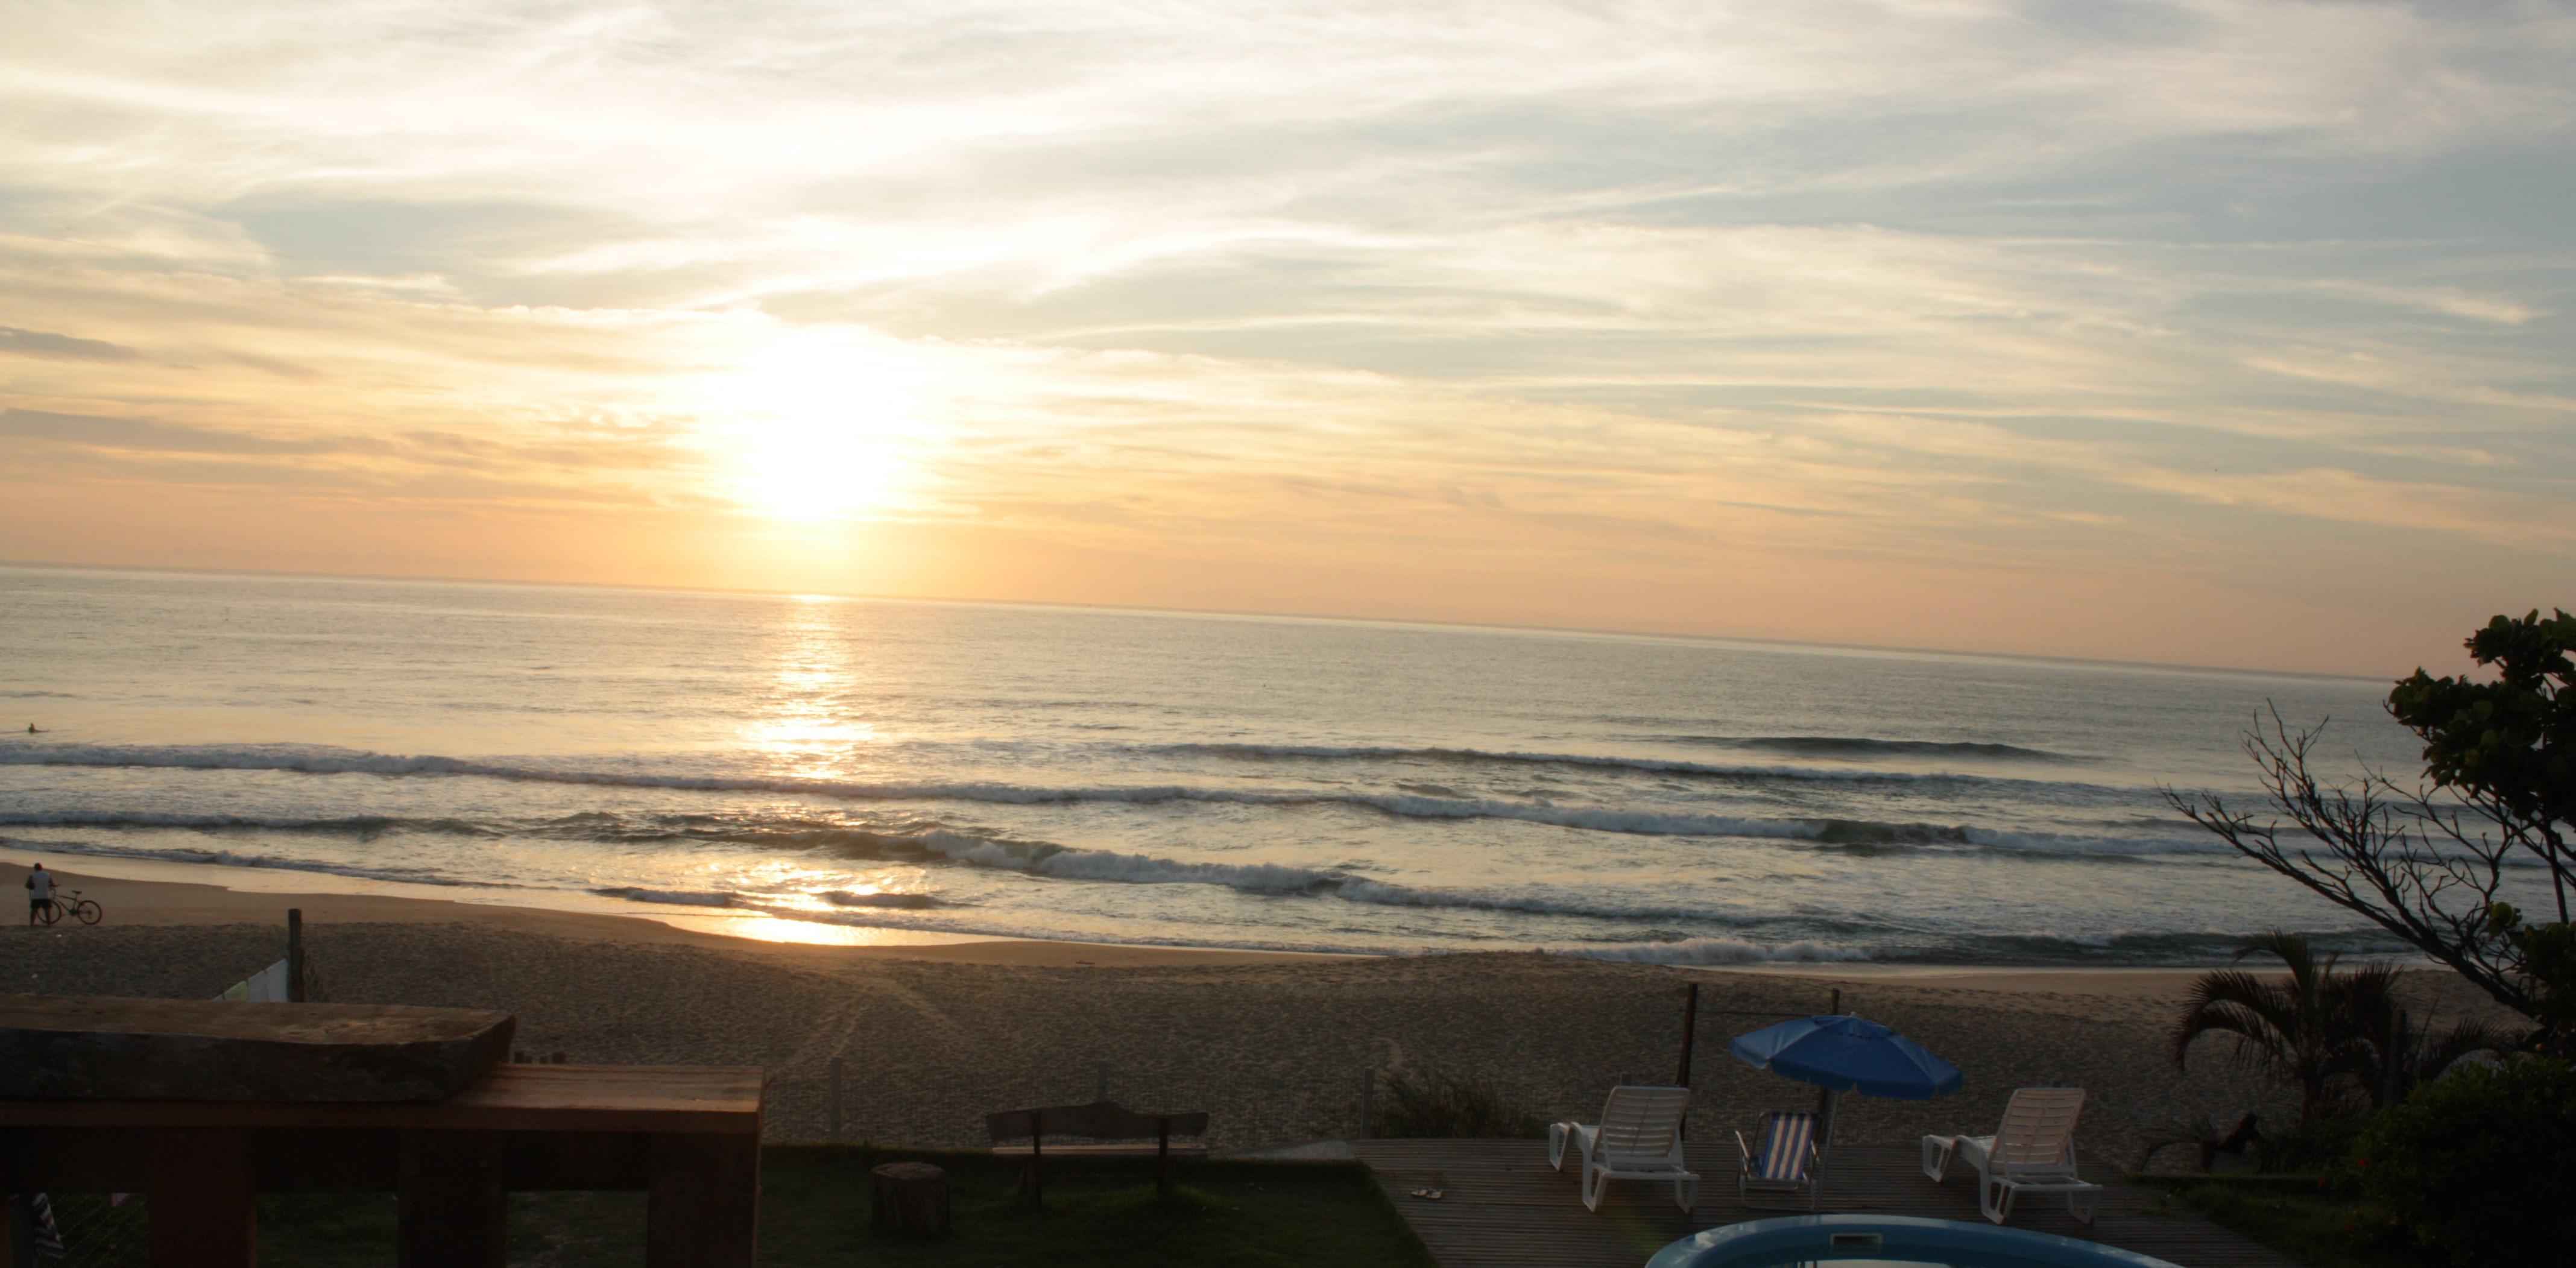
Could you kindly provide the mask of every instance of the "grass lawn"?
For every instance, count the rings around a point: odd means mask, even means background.
[[[2195,1177],[2163,1181],[2168,1192],[2177,1200],[2217,1222],[2315,1268],[2417,1268],[2425,1261],[2400,1231],[2389,1226],[2386,1217],[2358,1198],[2321,1191],[2314,1178],[2249,1176],[2225,1178]]]
[[[1016,1198],[1017,1167],[977,1153],[944,1154],[847,1146],[776,1145],[763,1152],[760,1261],[764,1265],[1124,1265],[1347,1265],[1351,1268],[1430,1268],[1432,1262],[1359,1164],[1182,1163],[1174,1196],[1159,1200],[1148,1175],[1131,1170],[1087,1174],[1077,1166],[1049,1165],[1046,1210],[1031,1211]],[[511,1201],[511,1263],[574,1268],[641,1265],[644,1205],[641,1194],[515,1194]],[[271,1195],[261,1200],[261,1263],[329,1268],[390,1263],[395,1219],[391,1195]],[[949,1170],[955,1235],[933,1241],[874,1232],[870,1224],[869,1168],[898,1159],[929,1161]]]

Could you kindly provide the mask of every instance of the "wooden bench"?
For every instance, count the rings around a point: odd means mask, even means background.
[[[261,1192],[373,1191],[398,1193],[398,1263],[409,1268],[502,1268],[507,1192],[546,1190],[642,1191],[648,1193],[646,1263],[654,1268],[753,1268],[764,1075],[759,1069],[501,1064],[446,1100],[432,1102],[91,1100],[0,1100],[0,1192],[143,1192],[147,1198],[149,1264],[248,1268],[255,1256],[254,1196]],[[0,1268],[10,1253],[0,1235]]]
[[[1153,1159],[1158,1193],[1168,1196],[1171,1190],[1171,1161],[1174,1156],[1206,1157],[1207,1113],[1152,1114],[1131,1112],[1108,1100],[1089,1104],[1047,1107],[988,1114],[988,1131],[996,1156],[1026,1156],[1020,1189],[1033,1205],[1043,1204],[1042,1169],[1046,1157],[1094,1159]],[[1047,1146],[1047,1135],[1082,1137],[1093,1143]],[[1174,1135],[1201,1137],[1199,1144],[1173,1145]],[[1026,1139],[1025,1147],[1002,1142]]]

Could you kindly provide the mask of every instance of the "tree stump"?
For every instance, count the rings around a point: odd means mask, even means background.
[[[929,1235],[943,1235],[951,1230],[949,1190],[946,1175],[940,1167],[915,1161],[883,1164],[872,1169],[873,1195],[872,1222],[877,1229]]]

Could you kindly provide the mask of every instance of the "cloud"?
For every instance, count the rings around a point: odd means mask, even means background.
[[[268,437],[163,422],[146,418],[66,414],[14,408],[0,411],[0,436],[48,441],[92,448],[220,455],[277,455],[383,451],[383,443],[362,438]]]
[[[0,353],[56,360],[102,362],[118,362],[135,360],[141,355],[136,350],[111,343],[47,332],[0,326]]]
[[[1546,559],[1566,589],[1596,560],[1669,595],[1729,567],[1792,577],[1830,561],[1871,560],[1891,594],[1927,571],[2234,569],[2221,589],[2262,591],[2261,552],[2339,568],[2357,506],[2403,506],[2425,571],[2461,593],[2506,589],[2565,559],[2552,531],[2576,494],[2548,473],[2576,468],[2576,248],[2564,229],[2576,132],[2576,17],[2557,6],[2146,2],[1499,3],[965,4],[279,3],[245,15],[103,0],[0,14],[0,294],[64,335],[1,329],[0,434],[49,461],[182,482],[277,480],[278,495],[404,488],[423,498],[746,507],[744,455],[858,428],[906,468],[865,520],[1028,535],[1128,561],[1144,599],[1185,542],[1228,542],[1310,578],[1371,575],[1388,559]],[[865,589],[877,573],[811,576],[800,587]],[[1325,582],[1283,605],[1347,611]]]

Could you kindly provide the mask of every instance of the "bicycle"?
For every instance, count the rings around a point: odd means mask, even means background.
[[[63,890],[41,911],[40,920],[44,925],[51,926],[68,914],[83,924],[95,926],[103,919],[103,909],[97,901],[80,898],[80,890]]]

